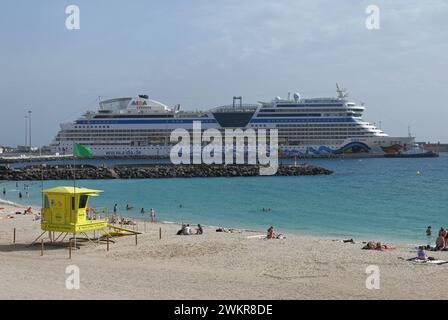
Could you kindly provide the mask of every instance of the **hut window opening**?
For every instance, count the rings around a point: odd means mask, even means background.
[[[44,198],[44,208],[48,209],[49,207],[50,209],[50,203],[49,199],[47,195],[45,195]]]
[[[82,208],[86,208],[88,197],[87,195],[81,195],[80,197],[79,204],[79,208],[84,209]]]

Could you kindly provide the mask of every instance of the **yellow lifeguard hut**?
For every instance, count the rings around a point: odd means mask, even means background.
[[[114,232],[121,235],[134,234],[140,234],[140,232],[127,229],[115,226],[106,219],[93,219],[88,217],[87,213],[90,197],[98,196],[103,191],[77,187],[72,186],[68,187],[62,186],[42,191],[42,206],[41,225],[42,233],[32,244],[36,243],[47,231],[51,242],[56,242],[63,234],[62,243],[68,234],[73,234],[74,243],[76,248],[77,234],[82,233],[88,241],[94,242],[87,234],[87,232],[93,231],[95,236],[95,231],[102,229],[108,238],[113,235],[107,230],[114,229],[119,231]],[[61,233],[55,238],[54,236],[57,232]],[[102,237],[100,235],[96,240],[100,241]]]
[[[83,233],[107,228],[108,224],[107,220],[89,220],[87,217],[87,210],[90,197],[96,196],[103,191],[76,187],[57,187],[55,188],[43,190],[43,203],[41,225],[42,230],[46,231],[66,233]]]
[[[110,226],[107,220],[101,219],[89,219],[87,215],[87,211],[90,197],[98,195],[103,191],[77,187],[66,187],[65,186],[42,190],[42,204],[41,227],[43,233],[32,243],[34,244],[48,231],[51,242],[57,241],[64,234],[63,241],[68,234],[73,234],[76,247],[76,234],[80,233],[90,240],[86,232],[100,230],[106,230]],[[60,235],[55,239],[54,234],[60,231]]]

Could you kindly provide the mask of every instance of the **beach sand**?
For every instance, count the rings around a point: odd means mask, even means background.
[[[116,238],[108,253],[105,244],[82,243],[81,249],[73,252],[72,259],[68,259],[68,247],[46,245],[44,255],[40,256],[40,245],[32,247],[27,246],[41,233],[39,222],[33,221],[33,215],[14,215],[16,211],[23,211],[23,207],[0,203],[0,299],[268,299],[446,299],[448,291],[445,281],[448,273],[448,264],[440,265],[416,264],[405,260],[417,255],[414,248],[402,244],[392,251],[375,251],[361,250],[363,243],[343,243],[340,239],[286,234],[286,239],[268,240],[250,236],[265,234],[263,232],[219,233],[209,227],[202,236],[175,236],[180,226],[175,224],[147,223],[147,232],[138,236],[138,246],[133,236]],[[70,265],[77,265],[80,271],[80,289],[70,290],[66,288],[66,268]],[[379,266],[380,275],[380,289],[366,289],[366,268],[371,265]],[[448,252],[427,252],[432,257],[448,260]],[[12,244],[14,227],[16,230],[16,244]],[[14,219],[6,219],[7,214],[13,214]],[[139,230],[143,231],[143,222],[139,222]],[[159,240],[159,227],[163,238]]]

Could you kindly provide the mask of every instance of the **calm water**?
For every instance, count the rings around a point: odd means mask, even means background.
[[[414,243],[430,241],[425,235],[426,226],[432,225],[435,234],[440,226],[448,226],[448,154],[442,154],[440,158],[412,159],[396,159],[308,160],[307,162],[333,169],[336,173],[331,176],[303,177],[200,178],[188,179],[98,180],[77,181],[80,186],[105,190],[101,197],[93,198],[91,205],[112,208],[114,203],[118,203],[120,210],[126,214],[140,217],[140,207],[155,208],[158,219],[166,221],[185,221],[210,225],[223,225],[265,230],[269,225],[273,225],[282,232],[306,233],[380,240],[397,240]],[[1,189],[7,188],[6,199],[26,204],[40,204],[39,192],[42,182],[31,182],[29,199],[19,200],[14,181],[0,184]],[[61,185],[72,185],[71,181],[52,181],[43,183],[45,188]],[[124,207],[128,202],[136,208],[126,213]],[[271,208],[271,212],[264,212],[261,208]],[[23,182],[19,182],[19,189],[23,189]]]

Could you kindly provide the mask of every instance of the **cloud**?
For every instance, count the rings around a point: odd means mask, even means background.
[[[234,94],[243,95],[246,102],[264,100],[298,90],[306,97],[334,94],[334,82],[343,82],[356,100],[362,100],[370,106],[366,118],[372,121],[380,119],[391,134],[403,134],[409,122],[424,139],[448,139],[440,115],[446,115],[443,93],[446,89],[448,18],[448,0],[407,0],[387,1],[319,0],[309,1],[287,0],[233,0],[211,1],[202,0],[163,2],[136,1],[128,4],[124,1],[98,3],[80,0],[81,14],[81,29],[79,33],[69,33],[65,30],[63,5],[48,0],[33,16],[34,2],[28,2],[27,10],[14,10],[12,5],[1,4],[0,35],[2,39],[0,90],[4,104],[12,107],[0,121],[0,134],[9,138],[8,132],[21,125],[22,117],[13,112],[24,105],[40,108],[35,117],[45,114],[45,120],[56,128],[59,121],[82,114],[84,103],[98,96],[132,95],[143,91],[168,104],[181,103],[186,109],[207,108],[228,102]],[[381,30],[368,31],[365,27],[365,8],[374,2],[381,10]],[[41,143],[48,143],[55,133],[42,130]],[[19,24],[23,20],[42,23],[33,29],[29,23]]]

